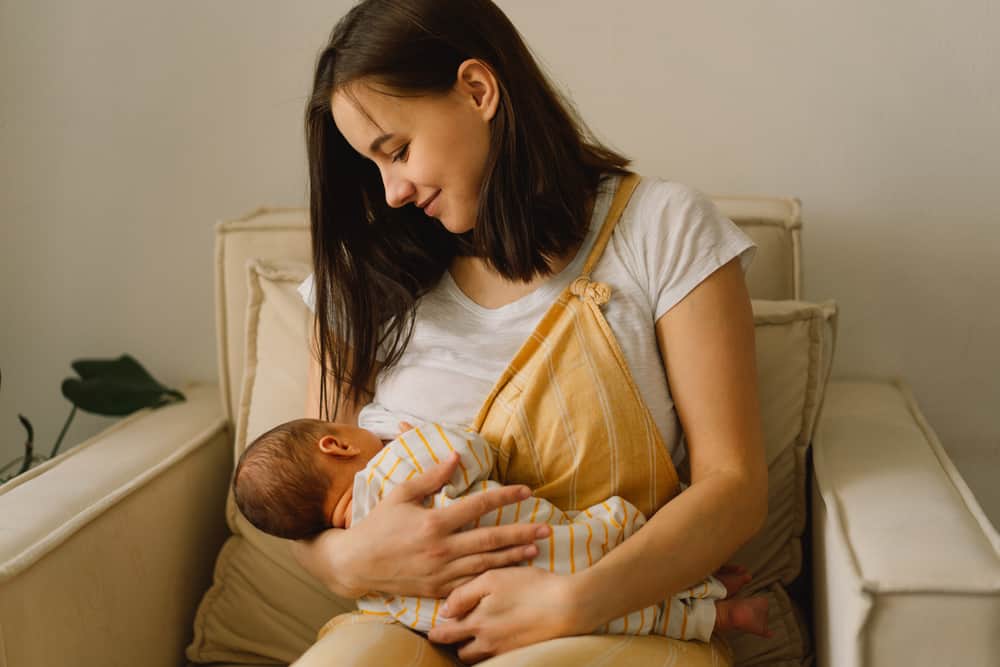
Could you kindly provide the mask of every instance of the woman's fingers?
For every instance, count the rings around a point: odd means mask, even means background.
[[[449,539],[449,550],[456,558],[478,554],[485,554],[510,547],[523,546],[525,550],[534,550],[526,557],[533,558],[537,553],[538,547],[533,543],[537,540],[546,538],[551,532],[551,527],[545,524],[513,524],[496,527],[481,527],[458,533]]]
[[[511,485],[494,488],[483,492],[465,496],[453,504],[438,510],[441,519],[450,532],[457,531],[463,526],[473,522],[488,512],[504,506],[522,501],[531,496],[531,491],[529,487],[521,485]]]
[[[457,453],[453,452],[439,464],[425,470],[411,479],[400,484],[387,495],[384,502],[403,502],[422,501],[426,497],[435,493],[448,482],[457,466],[459,458]]]
[[[454,580],[446,584],[444,589],[439,597],[442,599],[446,599],[454,590],[462,586],[475,579],[477,575],[468,575]],[[448,616],[448,614],[444,614],[446,617],[453,618],[452,616]]]
[[[530,488],[522,485],[503,486],[467,496],[448,506],[431,510],[412,506],[422,503],[426,497],[434,494],[452,478],[459,461],[458,454],[452,453],[441,463],[429,468],[396,487],[372,512],[395,517],[397,526],[388,530],[395,537],[405,536],[411,553],[415,546],[419,556],[406,559],[415,565],[415,581],[420,582],[421,595],[428,597],[445,597],[458,587],[486,571],[511,566],[533,558],[539,553],[535,541],[551,535],[551,527],[546,524],[518,524],[477,528],[466,531],[460,530],[489,512],[525,500],[531,496]],[[413,513],[402,523],[397,523],[404,510]],[[381,589],[393,594],[396,590],[384,583]],[[429,572],[436,572],[436,576],[428,577]]]
[[[489,594],[490,590],[483,577],[475,577],[455,588],[447,597],[445,603],[441,608],[441,612],[446,618],[459,619],[465,616],[475,608],[483,597]],[[457,637],[453,639],[442,639],[446,644],[463,638]]]
[[[524,557],[525,547],[512,547],[501,551],[485,554],[475,554],[471,556],[466,556],[453,561],[448,565],[449,579],[444,582],[433,597],[446,598],[456,589],[479,577],[482,573],[501,567],[511,567],[528,558],[534,558],[534,556]],[[451,573],[463,572],[462,576],[457,576],[451,580]],[[455,618],[455,611],[451,610],[446,616]]]
[[[538,552],[536,545],[523,546],[519,545],[492,552],[472,554],[455,559],[446,568],[445,582],[442,587],[437,593],[437,597],[448,597],[451,592],[487,571],[493,569],[512,566],[535,557]]]

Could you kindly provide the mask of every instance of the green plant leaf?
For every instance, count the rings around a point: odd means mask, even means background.
[[[93,378],[110,377],[153,385],[160,386],[156,381],[140,363],[130,355],[124,354],[116,359],[82,359],[71,362],[71,366],[83,380],[88,380]]]
[[[84,411],[107,416],[123,416],[147,407],[159,407],[168,403],[187,400],[181,392],[166,387],[157,381],[130,355],[123,355],[117,359],[109,360],[94,359],[73,361],[71,365],[81,378],[68,378],[62,382],[62,393],[73,404]]]

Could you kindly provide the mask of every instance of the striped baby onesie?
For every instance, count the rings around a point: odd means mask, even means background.
[[[425,500],[426,507],[450,506],[465,494],[481,492],[501,485],[491,478],[497,461],[497,451],[475,431],[464,427],[434,423],[423,423],[389,443],[354,477],[352,526],[363,520],[379,501],[397,485],[441,461],[453,451],[460,455],[459,464],[451,480],[437,494]],[[552,535],[538,542],[539,554],[525,564],[562,574],[570,574],[590,566],[642,526],[646,519],[634,505],[617,495],[579,511],[563,511],[543,498],[533,497],[488,513],[462,528],[467,529],[480,526],[538,522],[552,525]],[[726,589],[717,578],[709,578],[659,604],[641,609],[602,626],[595,632],[613,634],[659,634],[679,639],[709,640],[715,624],[715,600],[726,598]],[[361,613],[390,617],[418,631],[426,632],[444,620],[439,613],[443,599],[389,596],[376,593],[357,599]]]

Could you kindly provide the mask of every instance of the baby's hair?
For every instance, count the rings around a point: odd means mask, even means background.
[[[322,421],[311,419],[297,419],[279,425],[261,435],[243,452],[235,469],[232,486],[237,506],[250,523],[266,533],[289,539],[300,539],[310,537],[329,527],[329,520],[324,511],[324,504],[332,481],[316,464],[315,442],[330,431]]]

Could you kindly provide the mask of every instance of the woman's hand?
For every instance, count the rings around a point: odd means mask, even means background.
[[[485,527],[459,532],[461,527],[498,508],[531,497],[530,489],[522,485],[505,486],[469,496],[447,507],[428,509],[422,503],[425,497],[438,491],[451,478],[459,459],[453,452],[448,459],[396,487],[363,520],[347,531],[337,531],[336,547],[321,536],[296,548],[312,552],[299,557],[300,562],[316,566],[307,568],[322,581],[334,580],[336,584],[326,583],[333,591],[350,591],[355,598],[371,590],[395,595],[445,598],[452,590],[483,572],[534,558],[538,550],[533,541],[549,536],[550,527],[544,524],[519,524],[495,527]],[[323,550],[317,555],[313,549]]]
[[[576,613],[580,608],[573,575],[559,575],[534,567],[507,567],[486,572],[453,591],[441,611],[448,619],[431,630],[428,636],[431,641],[448,644],[471,640],[459,649],[458,656],[463,662],[474,663],[511,650],[552,638],[587,633],[592,628],[580,627],[586,622]]]

